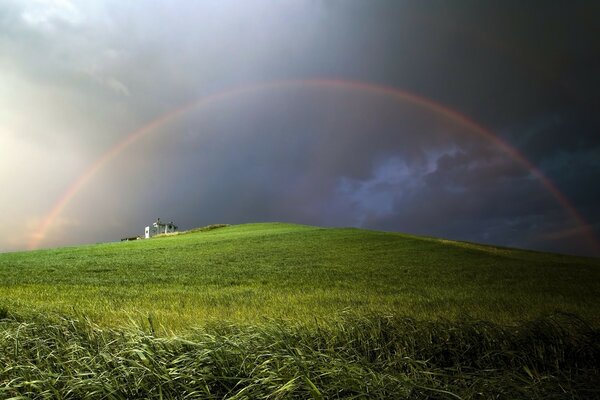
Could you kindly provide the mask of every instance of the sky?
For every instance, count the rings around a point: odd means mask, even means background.
[[[3,0],[0,4],[0,188],[0,252],[114,241],[141,234],[158,216],[185,229],[211,224],[277,221],[326,226],[351,226],[571,254],[600,256],[600,39],[600,2],[443,1],[336,1],[332,0],[278,1],[143,1]]]

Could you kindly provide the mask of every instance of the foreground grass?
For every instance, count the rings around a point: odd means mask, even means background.
[[[5,254],[0,254],[0,398],[71,399],[212,398],[383,398],[430,399],[599,398],[600,360],[600,260],[509,249],[391,233],[349,229],[328,229],[285,224],[251,224],[211,229],[141,241]]]
[[[409,318],[349,315],[331,324],[295,325],[278,321],[248,326],[214,324],[184,337],[156,337],[152,330],[120,330],[102,329],[86,320],[66,318],[24,320],[4,311],[5,318],[0,321],[0,398],[68,399],[95,398],[115,399],[226,398],[234,399],[283,398],[455,399],[459,398],[504,399],[590,399],[599,398],[600,333],[572,315],[557,315],[518,326],[506,327],[475,321],[447,321],[425,322]]]
[[[600,325],[600,261],[594,259],[516,250],[390,233],[350,229],[330,229],[284,224],[248,224],[149,240],[6,254],[0,254],[0,306],[23,315],[45,313],[75,316],[82,315],[105,327],[147,324],[149,317],[161,334],[178,334],[199,326],[225,320],[238,324],[256,324],[273,318],[311,325],[315,320],[336,318],[348,310],[358,314],[388,314],[408,316],[420,320],[471,318],[505,324],[514,324],[556,312],[575,313],[596,326]]]

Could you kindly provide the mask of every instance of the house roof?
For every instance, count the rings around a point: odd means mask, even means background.
[[[172,221],[167,223],[159,221],[161,220],[159,218],[157,221],[153,223],[153,226],[173,226],[174,228],[178,228],[177,227]]]

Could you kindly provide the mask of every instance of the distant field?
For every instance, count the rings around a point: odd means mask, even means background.
[[[600,260],[509,249],[399,234],[355,229],[332,229],[276,223],[231,226],[209,231],[145,240],[16,253],[0,254],[0,308],[21,314],[52,313],[75,316],[83,315],[100,325],[118,327],[133,323],[144,327],[151,321],[162,332],[180,332],[215,321],[250,323],[279,319],[301,324],[334,319],[349,313],[407,316],[422,320],[449,319],[479,319],[505,324],[513,324],[559,311],[577,314],[597,327],[600,322]]]
[[[376,399],[600,399],[600,304],[600,260],[507,249],[398,234],[352,229],[329,229],[276,223],[241,225],[146,240],[7,254],[0,254],[0,397],[43,399],[197,399],[306,399],[353,398]]]

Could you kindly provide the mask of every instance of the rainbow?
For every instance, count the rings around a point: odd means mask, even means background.
[[[53,206],[32,236],[28,246],[29,249],[36,249],[45,238],[49,227],[81,189],[111,160],[118,156],[122,151],[166,124],[176,119],[191,110],[204,107],[245,94],[284,88],[315,87],[336,90],[344,89],[390,97],[398,101],[411,104],[439,115],[461,125],[469,131],[491,141],[515,160],[528,169],[532,175],[536,177],[549,192],[577,223],[580,229],[584,233],[594,248],[600,248],[600,242],[595,236],[593,230],[567,198],[560,191],[552,181],[548,178],[516,149],[498,137],[494,133],[463,114],[439,103],[429,99],[400,89],[369,83],[357,81],[325,79],[310,79],[306,80],[296,80],[274,81],[243,86],[215,93],[186,104],[155,119],[128,135],[103,154],[73,182]]]

